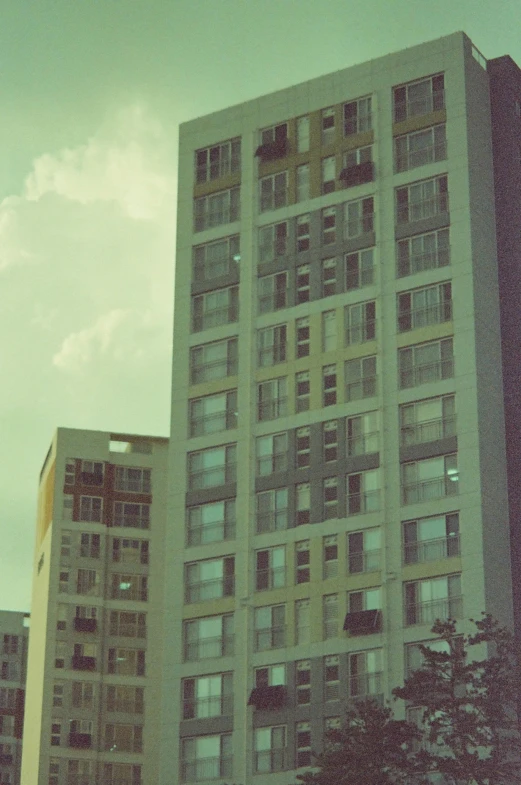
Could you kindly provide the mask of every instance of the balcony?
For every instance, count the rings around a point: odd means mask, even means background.
[[[427,164],[447,159],[447,149],[446,140],[437,144],[431,144],[417,150],[411,150],[404,152],[396,152],[395,163],[395,173],[403,172]]]
[[[88,472],[80,472],[80,478],[82,485],[97,486],[103,486],[103,475],[98,472],[94,473]]]
[[[211,362],[207,362],[198,366],[193,366],[191,373],[191,383],[196,384],[217,379],[225,378],[229,376],[237,374],[237,359],[229,358],[224,358]]]
[[[235,591],[234,575],[230,575],[219,578],[204,580],[185,586],[185,602],[190,603],[220,598],[234,595]]]
[[[450,246],[440,246],[430,251],[426,251],[419,253],[411,253],[408,245],[399,244],[397,277],[405,277],[412,274],[426,270],[440,268],[450,264]]]
[[[344,622],[343,629],[352,635],[373,634],[381,631],[382,627],[382,615],[380,610],[373,609],[347,613]]]
[[[236,322],[238,319],[238,305],[228,305],[223,307],[208,309],[202,314],[194,315],[193,322],[193,331],[197,332]]]
[[[342,169],[339,175],[339,179],[344,187],[351,187],[374,181],[374,165],[372,161],[368,161]]]
[[[72,660],[72,667],[74,670],[89,671],[96,671],[96,658],[94,657],[78,655],[73,655]]]
[[[181,762],[181,782],[186,783],[197,782],[203,780],[211,780],[231,777],[233,769],[233,758],[231,757],[213,757],[201,758],[194,760]]]
[[[405,610],[406,624],[408,626],[419,624],[427,624],[432,625],[436,620],[459,619],[462,617],[462,596],[454,596],[430,601],[411,604],[406,604]]]
[[[140,515],[122,514],[114,513],[113,524],[114,527],[124,527],[140,529],[149,529],[150,521],[149,517]]]
[[[432,325],[446,322],[452,320],[452,300],[446,300],[446,301],[423,307],[399,312],[398,318],[398,328],[399,332],[404,332]]]
[[[287,138],[280,139],[258,146],[255,152],[255,156],[260,158],[261,162],[265,162],[279,159],[285,157],[289,151],[289,142]]]
[[[150,479],[138,479],[120,478],[115,481],[115,490],[126,492],[149,494],[151,493],[151,483]]]
[[[97,630],[97,618],[74,617],[74,629],[79,632],[90,633],[95,633]]]
[[[445,91],[440,89],[418,98],[394,102],[394,122],[401,122],[409,118],[428,114],[445,108]]]
[[[185,661],[196,661],[201,659],[216,658],[233,655],[234,651],[234,635],[224,636],[206,638],[191,642],[185,642]]]
[[[264,685],[265,686],[253,688],[248,701],[248,705],[252,705],[257,710],[275,710],[283,708],[286,704],[287,700],[287,691],[285,686],[281,685],[276,685],[272,686]]]
[[[225,540],[234,539],[236,523],[235,520],[229,520],[227,521],[219,521],[215,523],[202,525],[193,525],[188,527],[187,534],[187,545],[191,546],[215,542],[219,542]]]
[[[220,716],[228,716],[233,714],[233,695],[215,695],[203,699],[185,700],[183,703],[183,719],[198,719],[215,717]]]
[[[219,277],[238,272],[238,263],[239,255],[236,256],[225,256],[194,265],[194,280],[199,281],[209,281]]]
[[[406,543],[404,545],[404,564],[411,564],[435,561],[460,555],[460,539],[458,534],[453,534],[445,537]]]
[[[254,647],[256,652],[265,651],[284,647],[286,644],[286,626],[276,626],[272,627],[259,629],[254,630]]]
[[[431,442],[456,435],[456,415],[451,415],[421,422],[408,424],[402,424],[400,432],[401,434],[401,446],[407,446]]]
[[[236,462],[229,461],[225,464],[195,471],[191,471],[189,477],[189,484],[190,490],[197,490],[224,485],[236,481]]]
[[[69,735],[69,746],[74,748],[81,749],[92,749],[92,739],[91,734],[83,733],[72,733],[72,731]]]
[[[237,411],[222,411],[214,413],[191,418],[190,425],[190,434],[192,437],[226,430],[235,429],[237,426]]]
[[[413,504],[454,495],[458,493],[459,485],[457,469],[455,473],[427,480],[409,484],[402,486],[402,504]]]
[[[380,509],[380,489],[376,490],[349,494],[347,498],[347,514],[350,515],[359,514],[377,511]]]
[[[399,372],[401,390],[402,389],[410,388],[454,377],[454,359],[451,357],[446,359],[431,363],[417,365],[409,368],[401,368]]]
[[[348,568],[349,574],[358,574],[377,571],[381,569],[381,549],[374,549],[357,552],[350,552],[348,559]]]
[[[448,212],[449,201],[448,197],[448,193],[441,193],[434,196],[414,202],[411,201],[406,204],[399,204],[397,207],[397,224],[400,225],[418,221],[433,217],[433,216]]]

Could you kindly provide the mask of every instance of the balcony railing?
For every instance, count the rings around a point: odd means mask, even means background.
[[[444,90],[438,90],[419,98],[411,99],[404,101],[397,101],[394,105],[394,122],[400,122],[411,117],[423,115],[445,108],[445,95]]]
[[[194,661],[202,659],[215,658],[233,655],[234,649],[234,635],[206,638],[191,642],[192,641],[185,642],[185,661]]]
[[[344,225],[344,240],[351,239],[373,232],[374,228],[374,213],[367,213],[357,218],[348,219]]]
[[[187,700],[183,702],[183,719],[197,719],[231,715],[233,712],[233,696],[216,695],[201,699]]]
[[[229,596],[233,596],[235,591],[235,580],[233,575],[214,579],[204,580],[185,586],[185,602],[190,603],[197,602]]]
[[[431,251],[427,251],[420,253],[411,253],[407,245],[406,247],[406,253],[398,251],[398,269],[397,273],[398,277],[403,277],[426,270],[439,268],[450,264],[450,250],[449,246],[443,247],[439,247]]]
[[[109,630],[109,634],[113,636],[129,637],[146,638],[146,624],[138,622],[136,623],[128,623],[119,621],[121,622],[111,622]]]
[[[150,524],[150,520],[148,516],[127,514],[128,513],[114,513],[113,526],[118,527],[124,527],[140,529],[148,529]]]
[[[204,314],[194,315],[193,324],[193,330],[196,332],[232,323],[238,321],[238,306],[234,305],[226,305],[228,306],[205,310]]]
[[[345,341],[346,345],[357,344],[367,341],[374,340],[376,336],[376,319],[366,319],[358,324],[348,327],[345,332]]]
[[[143,493],[147,494],[151,493],[151,483],[150,479],[140,479],[120,478],[115,481],[114,489],[119,491],[139,493]]]
[[[255,772],[257,773],[282,771],[286,769],[286,748],[274,748],[269,750],[255,751]]]
[[[144,602],[148,600],[148,591],[146,586],[134,585],[132,584],[123,586],[119,585],[112,585],[111,596],[112,599],[116,599],[140,601]]]
[[[436,620],[459,619],[462,615],[462,599],[461,595],[437,600],[412,604],[407,604],[405,610],[407,625],[424,624],[433,624]]]
[[[277,209],[286,206],[288,198],[288,187],[283,187],[285,188],[276,189],[270,193],[261,194],[260,201],[260,212],[264,212]]]
[[[257,525],[256,528],[258,533],[272,532],[287,529],[288,525],[288,508],[278,508],[280,509],[263,512],[257,512],[256,521]]]
[[[187,531],[187,545],[191,546],[234,539],[236,524],[235,520],[220,521],[210,524],[193,526],[193,525],[188,526]]]
[[[372,130],[372,113],[358,114],[357,115],[344,120],[344,136],[348,136],[366,132]]]
[[[284,451],[265,456],[259,457],[257,459],[257,476],[265,476],[282,471],[286,471],[287,469],[288,461],[287,450]]]
[[[265,313],[272,312],[287,307],[287,296],[288,290],[285,288],[270,294],[259,296],[259,313]]]
[[[191,471],[189,477],[191,490],[201,489],[218,486],[236,481],[236,463],[230,461],[224,465],[212,467],[195,471]]]
[[[408,543],[404,543],[404,563],[409,564],[434,561],[460,555],[460,540],[459,535],[454,534],[445,537]]]
[[[276,399],[258,403],[258,417],[259,421],[267,421],[288,415],[288,400],[287,395]]]
[[[267,589],[280,588],[285,586],[285,581],[286,569],[283,565],[282,567],[271,568],[262,570],[256,570],[256,590],[258,591]]]
[[[190,425],[190,432],[191,436],[203,435],[209,433],[213,433],[225,430],[233,429],[237,427],[237,411],[222,411],[219,412],[191,418]]]
[[[410,200],[407,204],[397,206],[397,221],[398,225],[414,222],[435,216],[443,213],[448,212],[448,193],[443,193],[415,202]]]
[[[381,566],[381,549],[373,549],[362,551],[349,553],[348,562],[348,569],[350,574],[371,572],[380,570]]]
[[[454,374],[454,359],[451,357],[432,363],[420,364],[410,368],[404,368],[400,369],[400,385],[401,389],[410,388],[446,379],[452,378]]]
[[[228,157],[223,157],[209,163],[202,164],[196,167],[196,182],[201,183],[224,177],[240,171],[241,165],[241,154]]]
[[[380,508],[380,490],[375,490],[358,493],[348,494],[347,501],[347,509],[348,515],[378,511]]]
[[[182,761],[181,766],[181,782],[188,783],[231,777],[233,769],[233,758],[231,757],[210,757],[189,761]]]
[[[344,187],[350,187],[370,182],[375,179],[375,169],[373,161],[365,161],[365,162],[348,166],[341,170],[339,175],[339,179]]]
[[[350,697],[363,698],[370,698],[379,695],[383,692],[382,685],[382,672],[367,672],[349,676],[349,693]]]
[[[346,290],[351,290],[365,287],[374,283],[374,266],[369,267],[365,267],[355,270],[346,270]]]
[[[286,361],[287,353],[287,346],[286,342],[282,342],[258,350],[258,363],[259,367],[268,367]]]
[[[395,165],[395,172],[401,172],[406,171],[426,164],[443,160],[447,158],[447,146],[445,141],[437,144],[432,144],[417,150],[411,150],[404,152],[396,152]]]
[[[254,632],[254,647],[257,652],[280,648],[284,647],[286,643],[286,626],[274,626],[268,628],[256,629]]]
[[[224,358],[211,362],[207,362],[198,366],[193,366],[191,372],[191,383],[196,384],[226,377],[237,374],[237,359],[232,359]]]
[[[346,402],[374,396],[376,395],[377,378],[375,375],[370,377],[365,377],[357,381],[346,384],[345,391],[345,396]]]
[[[456,435],[456,414],[450,416],[437,418],[417,423],[405,424],[401,425],[401,442],[402,446],[406,446],[430,442]]]
[[[348,455],[352,456],[368,454],[378,452],[379,448],[379,431],[374,431],[354,436],[348,437],[347,443],[348,451]]]
[[[423,307],[402,311],[398,315],[398,326],[399,332],[404,332],[415,329],[452,320],[452,300],[446,300],[446,301]]]
[[[448,476],[446,475],[439,477],[414,483],[404,485],[402,488],[402,498],[403,504],[413,504],[457,494],[459,483],[457,474]]]

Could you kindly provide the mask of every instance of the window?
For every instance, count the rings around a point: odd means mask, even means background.
[[[438,74],[433,76],[393,88],[394,122],[400,122],[410,117],[427,114],[444,108],[444,74]]]
[[[232,734],[228,733],[219,735],[203,736],[182,739],[181,750],[181,782],[195,782],[231,777],[233,769],[232,744]]]
[[[346,345],[358,344],[366,341],[375,340],[376,334],[376,305],[375,301],[369,301],[362,303],[358,303],[344,307],[345,335],[345,341]]]
[[[139,540],[135,539],[114,537],[112,540],[112,561],[115,562],[133,564],[149,564],[149,544],[148,540]]]
[[[68,521],[72,520],[74,503],[74,497],[71,495],[64,495],[63,499],[63,503],[62,516],[64,520]]]
[[[114,507],[114,516],[113,525],[117,527],[124,527],[146,529],[150,527],[150,504],[142,504],[122,502],[115,502]]]
[[[55,651],[55,663],[54,668],[60,669],[65,667],[65,660],[67,656],[68,652],[68,647],[66,642],[62,641],[57,641]]]
[[[14,709],[16,706],[16,696],[17,690],[14,688],[0,688],[0,709]]]
[[[410,678],[413,672],[421,668],[425,663],[425,658],[419,646],[427,646],[429,650],[441,653],[449,654],[450,648],[448,642],[444,640],[430,640],[405,645],[405,666],[406,678]]]
[[[447,175],[436,177],[396,189],[397,225],[418,221],[448,212],[448,194]]]
[[[360,288],[374,283],[374,248],[368,248],[345,255],[346,290],[348,291]]]
[[[362,651],[355,653],[349,655],[349,696],[352,698],[359,698],[366,699],[371,696],[379,695],[383,692],[382,679],[382,649],[373,649],[375,650]]]
[[[374,197],[366,197],[366,198],[350,201],[344,204],[343,227],[343,234],[344,240],[355,238],[373,231],[374,227]]]
[[[337,347],[336,311],[332,310],[322,313],[322,348],[324,352],[329,351],[334,351]]]
[[[82,484],[87,485],[103,485],[104,464],[102,462],[98,462],[87,460],[82,460],[81,465],[81,475],[80,475]]]
[[[228,673],[184,679],[182,683],[183,719],[197,719],[228,715],[233,712],[233,673]]]
[[[4,634],[3,639],[3,654],[17,654],[19,647],[19,636],[11,634]]]
[[[311,702],[311,675],[310,660],[302,660],[296,662],[295,676],[296,700],[297,705],[309,705]]]
[[[184,661],[195,661],[205,659],[232,655],[234,650],[234,623],[233,614],[207,617],[185,621],[183,625],[184,633]]]
[[[0,715],[0,734],[6,736],[14,736],[14,716],[6,715]]]
[[[192,332],[198,332],[223,325],[230,324],[238,321],[239,315],[238,286],[233,286],[208,292],[204,294],[192,297]]]
[[[442,577],[407,583],[405,585],[405,615],[406,625],[423,624],[431,625],[437,620],[457,619],[462,617],[461,575],[455,574]]]
[[[322,160],[322,194],[326,194],[335,191],[336,171],[336,164],[335,155]]]
[[[258,363],[258,367],[268,367],[286,361],[287,357],[287,328],[286,324],[282,324],[257,331]]]
[[[238,343],[237,338],[231,338],[226,340],[197,346],[190,349],[190,382],[194,384],[225,378],[237,374],[237,349]]]
[[[62,723],[61,720],[53,720],[51,724],[51,746],[60,746],[61,742]]]
[[[329,365],[322,368],[323,381],[323,398],[322,405],[325,407],[337,404],[337,380],[336,365]]]
[[[309,124],[309,116],[304,116],[297,119],[296,123],[297,133],[297,152],[307,152],[309,149],[309,141],[310,137]]]
[[[295,644],[297,645],[310,643],[310,612],[311,608],[309,598],[295,601]]]
[[[109,625],[110,635],[114,636],[138,638],[146,638],[146,614],[142,613],[126,611],[112,611],[111,609],[110,614]]]
[[[94,686],[93,682],[73,681],[71,685],[71,702],[73,708],[93,710],[94,705]]]
[[[98,522],[102,522],[102,511],[103,499],[99,497],[87,496],[80,496],[80,521]]]
[[[261,314],[275,311],[287,307],[287,272],[283,272],[272,275],[264,276],[258,279],[258,309]]]
[[[395,158],[394,162],[395,172],[406,171],[426,164],[443,160],[447,158],[446,134],[446,127],[444,123],[424,130],[412,132],[401,136],[395,137],[394,141],[395,149]]]
[[[349,456],[362,455],[378,452],[379,448],[378,412],[374,411],[368,413],[347,418],[347,452]]]
[[[305,214],[297,217],[296,222],[296,242],[297,252],[301,252],[309,250],[310,244],[310,229],[309,214]]]
[[[286,767],[286,726],[274,726],[270,727],[255,728],[254,733],[255,748],[254,757],[254,773],[260,773],[283,771]]]
[[[66,562],[70,560],[71,554],[72,533],[69,531],[64,531],[61,535],[61,545],[60,550],[61,562]]]
[[[399,385],[402,389],[415,387],[445,379],[452,378],[454,374],[453,339],[448,338],[440,340],[411,346],[399,350]]]
[[[255,585],[256,591],[268,589],[282,588],[286,585],[285,546],[278,546],[270,548],[255,551]]]
[[[129,467],[119,466],[115,466],[115,490],[139,493],[151,493],[151,469]]]
[[[310,466],[310,428],[307,426],[296,430],[296,468],[306,468]]]
[[[190,437],[237,428],[237,389],[222,393],[189,400],[189,421]]]
[[[279,417],[286,416],[288,412],[287,387],[287,380],[285,376],[280,378],[269,380],[258,384],[258,421],[265,421],[272,420]]]
[[[459,524],[459,513],[450,513],[445,515],[432,516],[404,522],[403,527],[404,564],[409,564],[439,560],[460,555]]]
[[[124,712],[136,714],[142,714],[144,710],[144,689],[141,687],[136,687],[124,685],[106,686],[106,699],[105,703],[107,712]]]
[[[65,465],[65,479],[64,481],[65,485],[75,485],[76,464],[75,459],[71,458],[67,458]]]
[[[145,676],[145,651],[138,649],[116,648],[108,648],[108,673],[113,674],[136,676]]]
[[[225,558],[211,559],[185,564],[185,603],[199,602],[234,595],[235,591],[235,582],[234,575],[235,559],[232,555]]]
[[[435,457],[402,464],[402,498],[403,504],[412,504],[457,494],[459,490],[459,476],[457,464],[457,453]]]
[[[337,292],[337,281],[336,277],[337,263],[337,257],[322,259],[322,297],[325,297],[333,295]]]
[[[255,677],[255,685],[257,688],[271,686],[282,686],[286,685],[286,668],[285,664],[275,664],[257,668],[256,668],[254,673]]]
[[[455,435],[456,431],[455,396],[452,394],[401,405],[399,409],[400,415],[400,426],[401,444],[405,446],[430,442]]]
[[[100,547],[101,539],[99,534],[83,532],[78,534],[80,539],[79,547],[79,551],[78,555],[83,558],[89,558],[100,559]]]
[[[295,764],[296,768],[311,766],[312,759],[311,742],[311,726],[310,722],[298,722],[295,729],[296,749],[296,757]]]
[[[380,529],[367,529],[362,531],[349,533],[347,536],[348,550],[348,574],[357,574],[378,571],[381,566],[380,562],[381,554],[381,533]]]
[[[346,402],[360,399],[376,395],[376,356],[369,356],[346,361],[345,366],[345,379],[346,385],[345,398]]]
[[[135,575],[127,574],[113,573],[111,581],[111,598],[118,599],[141,601],[148,601],[148,580],[146,576]]]
[[[235,525],[236,521],[235,510],[235,499],[213,502],[187,508],[187,546],[204,544],[231,539],[235,536]]]
[[[97,648],[97,644],[93,643],[75,643],[73,646],[72,666],[74,670],[84,670],[91,671],[96,669]]]
[[[310,354],[310,337],[309,316],[296,320],[296,357],[299,358],[307,356]]]
[[[336,420],[323,423],[323,449],[324,461],[327,462],[336,461],[338,457],[338,424]]]
[[[129,785],[140,785],[141,781],[141,766],[128,764],[116,763],[105,763],[103,766],[104,785],[119,785],[119,783],[126,783]]]
[[[269,145],[275,143],[287,142],[287,123],[282,123],[280,124],[268,127],[262,130],[260,135],[262,145]]]
[[[195,154],[196,176],[196,182],[200,183],[213,180],[240,171],[241,161],[241,139],[239,137],[226,141],[208,148],[197,150]]]
[[[296,524],[297,526],[306,524],[310,522],[310,483],[302,483],[295,486],[296,496]]]
[[[344,136],[367,132],[371,130],[372,126],[371,103],[371,97],[367,96],[347,103],[343,105]]]
[[[115,724],[109,723],[105,725],[104,746],[105,750],[113,751],[117,750],[127,752],[142,752],[142,726],[127,724]]]
[[[237,266],[240,261],[240,235],[234,235],[216,241],[196,246],[193,249],[193,277],[195,281],[210,281],[238,270]]]
[[[296,584],[306,583],[310,581],[310,543],[308,539],[304,541],[300,541],[295,544],[295,557],[296,571],[295,580]]]
[[[338,700],[340,696],[339,659],[338,655],[328,656],[324,658],[324,699],[326,702],[336,700]]]
[[[1,661],[0,678],[2,680],[14,681],[20,679],[20,670],[18,662],[11,662],[7,660]]]
[[[348,606],[350,614],[363,612],[361,611],[377,610],[381,609],[381,588],[372,588],[360,591],[348,592]]]
[[[449,265],[450,261],[449,234],[449,229],[441,229],[430,233],[420,234],[399,241],[397,245],[397,277],[404,277],[424,270],[437,268]]]
[[[323,538],[323,578],[326,579],[337,577],[338,573],[338,542],[337,535],[331,535]]]
[[[254,650],[258,652],[284,647],[286,642],[285,613],[285,605],[275,605],[273,606],[266,606],[254,609]]]
[[[365,145],[367,146],[360,147],[344,152],[343,157],[343,171],[346,172],[346,179],[350,185],[358,184],[358,182],[365,182],[369,181],[364,177],[356,182],[350,180],[350,175],[353,170],[361,168],[364,165],[371,165],[372,161],[372,145]],[[369,180],[373,180],[372,175]]]
[[[288,466],[288,441],[287,432],[273,434],[265,436],[257,437],[256,442],[257,467],[256,476],[265,476],[282,471],[286,471]]]
[[[326,109],[322,110],[321,120],[322,136],[321,140],[323,146],[328,145],[333,143],[335,139],[335,107],[331,107]]]
[[[322,245],[328,245],[336,242],[336,208],[335,206],[322,210]]]
[[[288,195],[288,172],[284,171],[259,179],[260,191],[259,212],[264,212],[277,209],[287,205]]]
[[[426,287],[398,294],[398,332],[404,332],[412,329],[445,322],[451,320],[452,314],[451,282],[446,282]]]
[[[57,609],[57,616],[56,629],[62,631],[67,629],[68,611],[69,606],[65,604],[58,604]]]
[[[375,469],[347,475],[347,499],[348,515],[370,512],[376,511],[380,509],[380,474],[378,469]]]
[[[295,379],[296,384],[295,389],[295,394],[296,398],[295,403],[296,412],[308,411],[310,406],[310,378],[309,371],[305,371],[296,374]]]
[[[288,226],[286,221],[284,221],[259,228],[259,263],[271,261],[286,254],[287,250],[287,246]]]
[[[76,593],[84,595],[99,596],[100,584],[100,573],[94,570],[82,569],[78,569],[77,574],[76,589]]]
[[[194,232],[198,232],[239,220],[240,216],[240,187],[234,188],[194,199]]]
[[[298,202],[307,200],[310,196],[310,171],[309,164],[304,164],[297,167],[296,172],[296,201]]]
[[[331,594],[323,597],[323,639],[326,640],[338,636],[338,594]]]
[[[59,593],[68,593],[69,574],[69,570],[62,570],[59,574]]]
[[[328,477],[323,482],[323,514],[325,520],[331,519],[339,517],[338,512],[338,484],[337,477]]]
[[[288,488],[279,488],[277,489],[257,493],[256,531],[260,533],[283,530],[288,527]]]
[[[304,265],[296,268],[296,304],[300,304],[305,302],[309,302],[310,298],[310,265]]]
[[[193,490],[219,486],[236,481],[236,444],[231,444],[222,446],[194,452],[188,454],[188,470],[189,488]]]

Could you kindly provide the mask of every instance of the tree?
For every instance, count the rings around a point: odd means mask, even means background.
[[[316,757],[317,772],[306,772],[296,778],[305,785],[403,785],[415,771],[414,760],[410,757],[414,743],[420,736],[419,729],[405,721],[395,719],[390,708],[380,706],[371,700],[357,703],[356,708],[348,712],[343,729],[327,731],[324,751]]]
[[[521,684],[519,664],[512,634],[502,627],[487,613],[480,621],[474,621],[476,632],[469,635],[459,635],[455,621],[436,622],[431,631],[445,643],[444,650],[419,645],[424,662],[405,682],[404,686],[392,691],[395,696],[422,710],[424,742],[415,757],[419,769],[425,772],[439,772],[448,784],[497,785],[521,783],[521,761],[516,702],[519,698]],[[479,656],[479,647],[485,647],[485,657],[475,658],[474,651]]]

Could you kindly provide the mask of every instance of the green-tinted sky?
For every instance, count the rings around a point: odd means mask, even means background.
[[[2,553],[0,557],[0,608],[29,608],[37,475],[55,426],[62,426],[168,434],[171,310],[174,258],[177,124],[196,116],[458,30],[465,30],[487,58],[509,54],[521,65],[521,3],[517,0],[480,3],[475,0],[277,0],[0,0],[0,335],[0,433]]]

